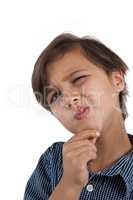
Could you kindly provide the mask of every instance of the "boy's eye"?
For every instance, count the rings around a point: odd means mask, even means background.
[[[59,95],[59,91],[57,94],[57,92],[53,94],[50,99],[50,104],[51,104],[55,101],[56,101]]]
[[[82,75],[84,76],[80,76],[73,80],[72,83],[74,83],[80,79],[85,78],[83,77],[87,77],[87,75]]]

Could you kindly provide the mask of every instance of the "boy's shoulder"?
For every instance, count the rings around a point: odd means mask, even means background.
[[[55,142],[50,145],[42,154],[41,157],[45,158],[49,160],[62,157],[62,150],[64,142],[62,141],[57,141],[59,142]]]
[[[133,145],[133,135],[128,133],[128,137],[132,145]]]
[[[62,141],[58,141],[53,143],[45,150],[47,151],[48,150],[49,152],[53,151],[51,152],[56,151],[60,151],[62,149],[64,142]],[[44,151],[44,153],[45,153],[45,152]]]

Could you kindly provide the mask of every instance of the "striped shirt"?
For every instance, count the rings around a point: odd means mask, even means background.
[[[133,148],[129,152],[122,156],[116,161],[108,168],[104,168],[103,170],[93,173],[88,172],[88,182],[85,187],[83,187],[78,200],[133,200]],[[56,186],[59,182],[63,174],[62,150],[64,142],[56,142],[46,149],[46,150],[40,157],[36,167],[32,173],[26,185],[24,195],[24,200],[48,200],[51,194],[54,190]],[[133,146],[133,135],[128,134],[130,141]]]

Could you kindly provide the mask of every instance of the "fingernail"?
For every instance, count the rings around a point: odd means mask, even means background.
[[[100,136],[100,134],[97,130],[96,135],[99,136]]]

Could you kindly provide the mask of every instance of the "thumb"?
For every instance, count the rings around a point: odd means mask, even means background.
[[[91,139],[92,143],[95,144],[97,139],[98,138],[95,138]]]
[[[100,132],[97,132],[97,136],[91,139],[92,143],[95,144],[96,142],[96,141],[100,135]]]

